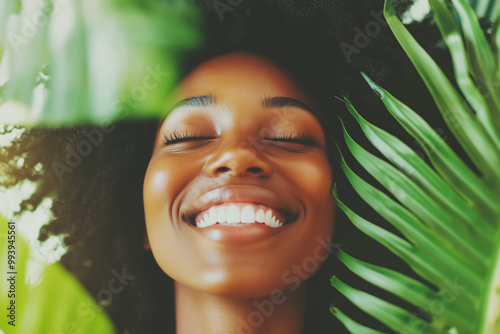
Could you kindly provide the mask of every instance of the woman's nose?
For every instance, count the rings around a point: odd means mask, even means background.
[[[271,175],[273,171],[273,167],[269,160],[257,148],[245,143],[236,144],[228,145],[221,149],[218,153],[213,155],[206,163],[204,168],[207,175],[214,177],[222,174],[239,177],[244,176],[248,176],[267,177]]]

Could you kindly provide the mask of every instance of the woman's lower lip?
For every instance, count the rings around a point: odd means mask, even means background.
[[[218,224],[203,228],[191,227],[203,235],[207,238],[221,243],[239,245],[257,242],[273,236],[283,231],[287,227],[285,226],[274,228],[264,224],[254,223],[252,224],[238,224],[230,225]]]

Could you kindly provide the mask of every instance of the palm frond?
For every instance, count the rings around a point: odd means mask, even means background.
[[[407,263],[423,281],[418,281],[397,272],[360,261],[340,251],[338,257],[353,273],[430,314],[430,321],[418,317],[396,306],[348,286],[336,277],[332,278],[332,285],[356,305],[398,333],[440,333],[491,334],[500,332],[500,223],[500,207],[498,201],[500,193],[500,77],[498,48],[499,24],[494,22],[495,31],[491,42],[487,40],[469,3],[463,0],[453,0],[453,5],[460,18],[459,27],[444,0],[430,0],[431,8],[438,26],[451,53],[458,91],[428,54],[414,39],[396,15],[391,0],[386,0],[384,13],[390,27],[422,78],[449,128],[474,165],[474,169],[468,166],[424,120],[403,103],[365,76],[368,83],[379,96],[389,112],[423,148],[431,166],[401,140],[365,120],[347,98],[346,105],[368,139],[386,159],[381,159],[361,147],[344,128],[344,137],[348,148],[354,157],[386,190],[379,190],[354,173],[342,157],[341,161],[342,169],[355,190],[371,207],[401,233],[400,237],[366,220],[348,208],[334,192],[338,205],[359,229],[382,244]],[[352,333],[371,331],[333,307],[332,312]],[[432,312],[432,303],[447,304],[438,312]],[[499,5],[494,1],[495,11]]]

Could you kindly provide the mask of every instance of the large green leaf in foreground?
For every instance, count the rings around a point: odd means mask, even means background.
[[[380,97],[390,113],[423,148],[430,162],[430,166],[415,152],[399,139],[366,121],[348,100],[347,107],[360,125],[365,135],[386,159],[377,158],[355,142],[344,128],[344,138],[352,155],[387,191],[379,190],[355,174],[345,161],[341,158],[342,167],[351,184],[361,197],[405,237],[400,237],[368,221],[349,209],[336,195],[338,205],[359,229],[382,244],[407,263],[423,280],[416,280],[393,270],[366,263],[339,251],[338,258],[358,276],[415,306],[419,311],[411,313],[384,300],[353,288],[335,276],[331,284],[361,309],[398,333],[438,333],[489,334],[500,333],[500,95],[499,22],[493,22],[493,36],[490,41],[485,37],[474,12],[466,0],[452,0],[453,5],[460,20],[460,28],[444,0],[430,0],[432,12],[452,56],[458,91],[426,52],[413,38],[395,14],[391,0],[386,0],[384,12],[390,27],[427,86],[448,127],[470,159],[473,168],[466,164],[422,118],[388,92],[366,77],[367,81]],[[353,333],[379,333],[357,322],[333,306],[331,311]],[[498,11],[498,4],[495,0],[493,7]]]
[[[17,225],[15,233],[7,233],[15,229],[8,229],[8,221],[0,217],[0,268],[2,268],[2,278],[0,282],[0,307],[2,311],[2,318],[0,324],[0,329],[7,334],[20,334],[35,333],[54,334],[58,333],[105,334],[111,334],[115,332],[111,322],[105,313],[97,305],[95,301],[81,285],[74,276],[69,273],[58,263],[51,264],[46,266],[29,259],[29,246],[21,239]],[[25,275],[33,265],[43,266],[38,278],[34,282]],[[9,308],[13,300],[15,304],[15,318],[9,318],[5,315],[10,312]],[[13,262],[9,262],[9,250]],[[11,289],[11,282],[15,284],[15,289]],[[14,277],[15,281],[7,281],[7,279]],[[17,274],[7,274],[12,270]],[[14,321],[14,326],[7,322]]]
[[[181,57],[201,43],[199,28],[201,18],[197,10],[190,2],[181,0],[160,1],[152,0],[53,0],[49,1],[27,0],[0,0],[0,123],[35,125],[63,125],[87,122],[101,123],[124,118],[161,116],[164,111],[166,101],[178,78]]]

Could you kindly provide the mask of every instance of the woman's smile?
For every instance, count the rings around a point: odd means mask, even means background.
[[[216,223],[222,224],[251,223],[263,223],[269,226],[279,227],[271,222],[271,218],[278,220],[281,225],[294,222],[299,212],[297,204],[293,204],[279,196],[272,191],[256,185],[248,184],[232,184],[216,188],[203,193],[191,203],[188,202],[185,209],[182,209],[181,215],[185,221],[194,225],[199,223],[203,220],[207,224],[213,225]]]
[[[326,240],[333,231],[334,201],[331,193],[332,177],[324,132],[307,95],[281,70],[264,58],[242,53],[223,56],[208,61],[197,68],[182,83],[178,92],[178,99],[159,128],[155,145],[144,181],[144,204],[149,244],[160,267],[177,282],[201,291],[235,297],[249,297],[264,296],[276,288],[285,288],[289,284],[282,280],[283,273],[313,254],[319,239]]]
[[[252,203],[247,203],[230,202],[226,203],[215,205],[197,215],[195,219],[197,228],[203,228],[219,224],[231,226],[249,226],[248,224],[260,223],[270,227],[277,228],[283,226],[286,220],[279,211],[264,205],[259,205]]]
[[[203,193],[192,201],[186,200],[182,203],[187,205],[181,207],[180,220],[193,227],[205,236],[210,239],[228,244],[239,244],[255,242],[275,235],[287,225],[296,222],[302,208],[296,201],[287,200],[270,190],[251,184],[231,184],[215,188]],[[193,185],[194,194],[198,193],[197,187]],[[188,194],[187,198],[195,197]]]

